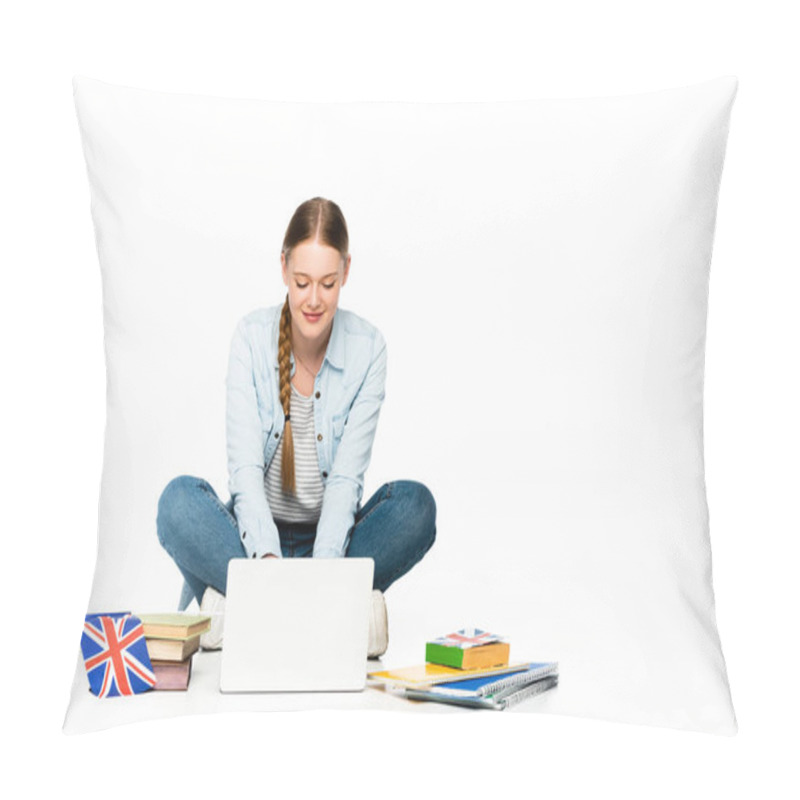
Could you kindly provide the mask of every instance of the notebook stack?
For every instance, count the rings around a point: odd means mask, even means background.
[[[471,627],[430,641],[426,645],[426,661],[424,665],[393,670],[369,673],[369,680],[383,684],[386,688],[400,690],[410,699],[445,703],[477,708],[503,710],[523,700],[542,693],[558,684],[558,662],[527,662],[511,664],[509,660],[510,646],[501,636]]]
[[[211,617],[203,615],[192,615],[180,613],[163,613],[159,614],[138,614],[143,626],[146,643],[156,681],[154,690],[186,690],[190,681],[192,656],[199,648],[200,636],[210,628]]]

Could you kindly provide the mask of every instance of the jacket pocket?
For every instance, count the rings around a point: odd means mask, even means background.
[[[264,455],[264,469],[266,469],[270,462],[276,448],[274,433],[277,430],[274,415],[274,409],[271,395],[268,387],[256,382],[256,401],[262,437],[262,447]]]

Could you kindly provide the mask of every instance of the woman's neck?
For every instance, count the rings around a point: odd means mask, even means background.
[[[318,364],[323,360],[330,338],[332,330],[332,324],[329,329],[324,335],[314,339],[307,339],[294,330],[294,326],[292,332],[292,349],[295,355],[307,364]]]

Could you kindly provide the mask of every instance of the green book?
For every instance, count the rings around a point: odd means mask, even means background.
[[[467,669],[485,667],[502,666],[509,663],[510,645],[498,636],[475,628],[461,630],[433,640],[426,643],[425,661],[429,663],[452,667],[458,669]]]
[[[176,612],[178,613],[163,613],[137,614],[142,623],[145,637],[150,638],[184,640],[192,638],[208,631],[210,627],[211,617],[206,615],[198,615]]]

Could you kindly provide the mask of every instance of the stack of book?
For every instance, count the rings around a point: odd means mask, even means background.
[[[558,684],[558,662],[526,662],[514,664],[509,663],[510,645],[500,636],[474,628],[461,630],[426,643],[426,664],[419,666],[369,673],[369,679],[393,690],[400,690],[410,699],[447,703],[469,707],[503,710],[523,700],[542,693]]]
[[[192,615],[181,613],[137,614],[142,623],[146,645],[156,679],[155,690],[187,690],[190,678],[192,657],[199,647],[200,636],[210,628],[211,617],[203,615]]]

